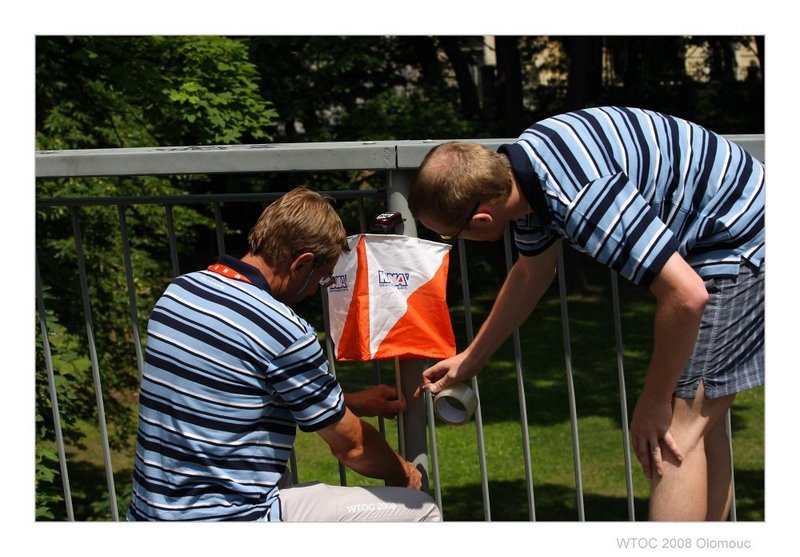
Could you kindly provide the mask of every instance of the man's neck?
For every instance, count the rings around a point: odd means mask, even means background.
[[[241,258],[242,261],[257,269],[264,277],[268,283],[272,284],[272,280],[274,279],[275,275],[271,269],[262,258],[250,253]]]
[[[515,220],[524,217],[533,212],[531,207],[527,199],[523,194],[515,178],[512,175],[512,183],[511,192],[506,203],[506,209],[510,218],[508,220]]]
[[[263,275],[270,287],[272,295],[277,299],[285,303],[290,303],[284,298],[287,291],[289,280],[289,274],[288,269],[284,272],[271,266],[262,258],[252,253],[249,253],[240,259],[253,267],[254,267]]]

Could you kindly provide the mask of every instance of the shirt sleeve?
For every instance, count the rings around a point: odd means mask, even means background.
[[[267,377],[276,395],[286,407],[302,431],[317,431],[341,419],[345,412],[344,396],[340,386],[335,378],[328,371],[328,365],[318,340],[312,330],[309,334],[305,335],[284,350],[272,361]]]
[[[535,213],[531,213],[525,217],[518,219],[512,223],[512,229],[514,236],[515,245],[519,253],[526,256],[534,256],[544,251],[554,242],[560,237],[550,225],[544,225]]]
[[[581,189],[567,206],[564,216],[564,232],[570,243],[600,262],[605,264],[636,284],[648,286],[678,247],[677,239],[623,172],[596,179]]]

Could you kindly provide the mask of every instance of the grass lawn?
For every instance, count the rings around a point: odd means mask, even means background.
[[[573,372],[585,519],[591,521],[628,521],[628,510],[618,376],[608,270],[588,266],[591,287],[588,294],[569,296],[568,302]],[[531,452],[535,519],[545,521],[578,521],[578,497],[565,373],[565,358],[558,295],[549,294],[521,330],[524,386]],[[529,519],[529,507],[522,450],[520,416],[512,343],[508,341],[479,376],[492,521],[516,521]],[[463,427],[436,423],[444,518],[449,521],[483,521],[485,512],[482,494],[474,419]],[[740,394],[734,402],[731,417],[734,440],[737,520],[764,521],[764,389],[760,388]],[[652,300],[648,292],[620,280],[625,378],[629,416],[640,390],[652,341]],[[90,437],[86,448],[69,461],[78,520],[101,512],[106,500],[101,453]],[[318,435],[299,432],[296,446],[300,481],[316,480],[339,484],[339,467]],[[345,390],[357,390],[373,382],[372,364],[339,364],[336,372]],[[116,484],[122,518],[130,494],[131,454],[115,454]],[[649,485],[632,455],[636,520],[646,520]],[[473,300],[473,318],[476,331],[492,304],[491,295]],[[376,485],[380,484],[347,471],[348,485]],[[462,308],[453,307],[453,326],[457,332],[464,331]],[[398,439],[394,420],[385,421],[387,438],[393,443]],[[388,362],[382,368],[383,382],[392,383],[395,377]],[[459,349],[465,345],[463,335],[457,338]]]

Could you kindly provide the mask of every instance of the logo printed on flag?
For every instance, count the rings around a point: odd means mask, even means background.
[[[378,270],[378,285],[381,287],[393,286],[397,288],[408,288],[409,283],[410,273],[406,272],[387,272],[382,270]]]
[[[340,275],[332,275],[334,282],[331,286],[328,287],[328,292],[336,291],[340,291],[347,290],[348,286],[347,279],[347,275],[344,274]]]
[[[364,234],[348,237],[349,253],[341,256],[333,272],[337,282],[327,290],[331,338],[335,346],[335,357],[341,361],[364,361],[377,359],[426,357],[441,359],[455,355],[455,342],[446,301],[446,288],[450,245],[399,235]]]

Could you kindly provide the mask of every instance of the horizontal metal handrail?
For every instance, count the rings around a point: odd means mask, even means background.
[[[512,137],[483,139],[428,140],[299,143],[240,145],[183,146],[104,149],[52,150],[35,152],[35,174],[37,178],[142,175],[166,175],[306,171],[365,170],[415,169],[433,146],[448,141],[467,141],[479,143],[491,148],[515,141]],[[765,161],[764,136],[759,134],[725,135],[760,159]]]

